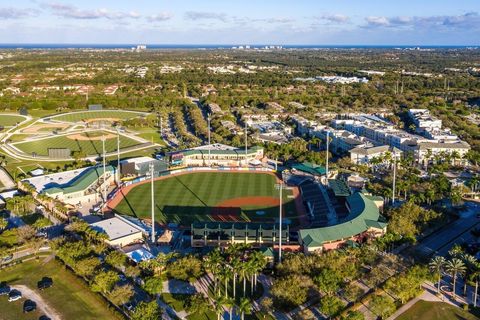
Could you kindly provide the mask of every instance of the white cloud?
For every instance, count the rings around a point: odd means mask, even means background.
[[[147,17],[147,20],[151,22],[158,22],[165,21],[169,20],[173,18],[173,14],[169,12],[160,12],[162,13],[155,14]]]
[[[19,19],[34,16],[38,15],[38,11],[34,9],[28,8],[24,9],[18,8],[8,7],[4,7],[6,8],[0,8],[0,18],[3,19]]]
[[[142,16],[138,13],[133,11],[129,12],[119,12],[111,11],[107,9],[103,8],[97,9],[81,9],[75,6],[66,4],[58,3],[49,3],[44,5],[54,13],[52,14],[66,18],[79,19],[99,19],[103,18],[113,20],[124,19],[126,18],[137,19]]]
[[[228,21],[227,16],[225,13],[206,12],[200,11],[199,11],[188,11],[184,14],[186,18],[192,20],[218,20],[224,22]]]

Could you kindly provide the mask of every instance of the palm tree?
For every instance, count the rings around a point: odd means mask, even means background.
[[[475,282],[474,299],[474,307],[477,307],[478,288],[478,282],[480,275],[480,263],[476,262],[475,264],[475,268],[473,270],[470,274],[470,281],[474,281]]]
[[[446,259],[442,256],[436,256],[430,261],[429,266],[430,270],[435,273],[438,277],[437,293],[439,294],[440,292],[440,288],[442,272],[444,268],[446,263]]]
[[[462,259],[467,269],[465,274],[464,275],[464,284],[463,295],[466,296],[467,285],[467,281],[470,274],[471,273],[476,269],[477,259],[473,256],[469,254],[464,254],[463,256],[462,254]]]
[[[266,259],[263,253],[259,251],[254,251],[253,253],[252,251],[251,259],[253,263],[254,269],[254,288],[256,291],[258,277],[257,277],[259,272],[264,269],[267,263]]]
[[[221,255],[220,251],[217,247],[216,249],[212,251],[205,257],[204,261],[204,265],[206,270],[211,272],[213,277],[214,287],[214,292],[216,291],[218,284],[218,279],[217,274],[220,267],[222,263],[223,259]]]
[[[217,296],[214,301],[214,310],[217,315],[217,320],[220,320],[222,315],[224,311],[225,299],[221,296]]]
[[[246,314],[251,314],[252,305],[249,299],[245,298],[241,298],[239,306],[239,310],[241,313],[241,319],[244,320],[245,313]]]
[[[225,288],[225,299],[228,298],[228,283],[230,278],[232,277],[233,273],[230,265],[226,264],[224,264],[221,268],[221,270],[219,276],[224,282]]]
[[[233,257],[231,261],[230,262],[231,268],[232,266],[233,278],[233,298],[236,298],[236,279],[238,275],[238,271],[240,268],[242,263],[238,257]]]
[[[447,262],[446,265],[446,270],[452,275],[453,283],[453,298],[455,301],[456,297],[456,279],[458,274],[462,274],[465,272],[466,268],[462,260],[458,258],[453,258]]]

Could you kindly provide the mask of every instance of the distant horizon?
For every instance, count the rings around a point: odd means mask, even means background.
[[[333,48],[337,47],[344,48],[417,48],[461,48],[480,47],[480,44],[317,44],[273,43],[245,43],[241,42],[237,43],[154,43],[136,42],[114,43],[92,42],[20,42],[16,43],[8,42],[0,43],[0,48],[15,47],[27,47],[40,46],[44,48],[52,47],[67,48],[70,46],[78,48],[101,47],[123,48],[128,47],[134,47],[138,45],[144,45],[148,48],[163,47],[189,47],[193,48],[210,47],[208,48],[217,47],[219,48],[224,47],[230,48],[235,47],[249,46],[253,48],[263,48],[267,46],[290,48]]]
[[[240,44],[282,44],[286,46],[346,47],[371,46],[434,46],[466,46],[470,43],[480,43],[480,2],[476,0],[458,0],[454,2],[445,0],[410,0],[399,2],[371,0],[352,0],[332,1],[298,0],[293,4],[287,0],[264,0],[260,1],[244,0],[216,0],[200,1],[196,0],[156,1],[152,0],[134,1],[121,0],[83,1],[68,0],[54,1],[17,0],[0,4],[0,40],[9,44],[106,44],[145,43],[171,45],[224,45],[232,42]]]

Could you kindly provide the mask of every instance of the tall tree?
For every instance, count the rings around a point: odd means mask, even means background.
[[[442,275],[442,273],[445,267],[446,263],[446,259],[442,256],[436,256],[430,261],[429,266],[430,270],[436,274],[438,278],[437,291],[438,295],[440,292],[440,287]]]
[[[455,301],[456,297],[456,284],[457,276],[463,274],[466,270],[466,269],[465,265],[461,259],[457,258],[453,258],[447,262],[446,265],[446,270],[452,275],[453,285],[453,298]]]

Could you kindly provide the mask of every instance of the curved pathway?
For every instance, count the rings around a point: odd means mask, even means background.
[[[28,287],[24,285],[12,285],[11,288],[18,290],[22,293],[22,297],[33,301],[36,302],[37,308],[40,310],[47,316],[53,320],[61,320],[62,318],[60,314],[53,308],[46,303],[46,302],[39,294]]]

